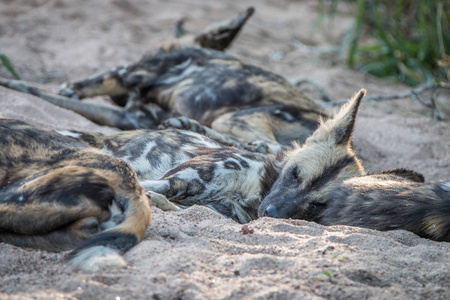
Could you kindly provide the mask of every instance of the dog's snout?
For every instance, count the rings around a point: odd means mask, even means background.
[[[272,205],[267,206],[265,210],[264,211],[263,216],[269,217],[278,218],[278,214],[277,209],[274,205],[270,204]]]

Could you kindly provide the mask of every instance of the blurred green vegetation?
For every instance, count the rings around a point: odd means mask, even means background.
[[[356,10],[353,25],[344,36],[341,44],[346,62],[351,68],[356,68],[379,77],[394,76],[400,81],[411,86],[426,82],[427,83],[449,81],[450,55],[450,0],[355,0],[345,2],[354,2]],[[319,0],[320,19],[324,16],[334,17],[338,10],[338,3],[345,0]]]
[[[0,67],[1,65],[3,66],[7,69],[16,80],[20,80],[20,76],[18,74],[12,66],[10,62],[10,61],[6,55],[0,53],[0,63],[1,61]]]

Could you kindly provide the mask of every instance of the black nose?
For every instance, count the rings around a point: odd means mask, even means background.
[[[264,216],[276,218],[278,218],[278,213],[276,207],[272,204],[268,205],[264,212]]]

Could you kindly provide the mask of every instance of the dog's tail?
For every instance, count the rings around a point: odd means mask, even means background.
[[[195,42],[199,44],[202,48],[208,48],[223,51],[229,47],[233,41],[247,21],[253,14],[255,9],[253,7],[249,7],[244,11],[243,11],[237,16],[228,20],[223,21],[212,25],[207,28],[200,34],[195,37]]]
[[[68,262],[73,268],[86,272],[94,272],[105,269],[118,268],[126,267],[126,262],[121,255],[141,241],[147,227],[151,220],[151,213],[147,196],[143,192],[139,196],[133,195],[134,199],[129,199],[126,209],[123,213],[124,220],[119,225],[109,224],[113,227],[102,232],[83,242],[80,246],[70,253],[67,258]],[[119,207],[113,204],[114,208],[111,209],[114,220],[114,210],[120,211]]]

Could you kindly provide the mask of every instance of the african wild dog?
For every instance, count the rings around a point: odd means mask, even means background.
[[[450,182],[432,183],[425,183],[422,175],[409,170],[401,169],[372,174],[367,174],[352,148],[351,143],[355,120],[360,103],[366,92],[362,90],[345,105],[335,117],[322,124],[306,142],[303,146],[297,146],[286,154],[282,171],[267,197],[263,201],[258,212],[259,216],[265,216],[281,218],[298,218],[317,222],[326,225],[349,225],[381,230],[403,229],[414,232],[420,236],[440,241],[450,241]]]
[[[120,255],[138,243],[142,238],[151,218],[151,213],[147,198],[134,171],[124,162],[106,153],[51,131],[38,129],[18,120],[0,119],[0,241],[23,247],[30,247],[56,251],[76,249],[69,254],[68,261],[74,268],[89,272],[107,268],[122,267],[127,264]]]
[[[135,170],[141,184],[151,196],[153,204],[165,210],[172,210],[196,204],[207,206],[220,213],[241,223],[245,223],[257,218],[257,210],[263,198],[268,192],[278,173],[276,161],[272,155],[265,155],[257,153],[251,153],[240,149],[224,146],[200,134],[183,130],[168,129],[164,130],[140,130],[128,131],[106,134],[86,133],[65,130],[57,131],[58,133],[80,141],[109,153],[125,161]]]
[[[67,84],[61,89],[61,95],[77,98],[83,98],[108,94],[119,107],[109,108],[92,103],[74,101],[66,97],[53,95],[23,82],[0,80],[0,84],[39,96],[55,104],[75,111],[97,123],[122,129],[155,128],[159,125],[197,131],[226,144],[263,152],[277,153],[284,146],[289,146],[293,140],[302,143],[317,127],[319,117],[326,115],[321,107],[295,88],[282,77],[262,68],[247,64],[217,49],[223,50],[223,46],[214,46],[214,42],[220,42],[222,36],[229,37],[224,44],[228,45],[254,10],[250,9],[231,21],[219,28],[188,39],[177,39],[169,41],[157,50],[147,55],[135,64],[118,67],[97,76],[93,76],[85,80]],[[192,43],[206,38],[210,39],[208,43]]]

